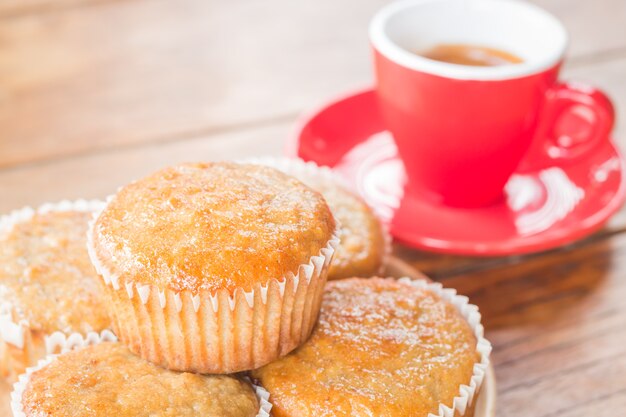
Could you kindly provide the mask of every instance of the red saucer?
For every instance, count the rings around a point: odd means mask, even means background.
[[[614,145],[609,140],[584,159],[562,165],[557,163],[549,168],[516,173],[509,181],[501,204],[479,209],[458,209],[437,204],[418,194],[404,195],[404,169],[391,136],[386,130],[379,115],[374,90],[368,89],[335,100],[304,119],[289,142],[287,151],[289,155],[331,167],[351,184],[389,225],[394,237],[409,245],[431,251],[480,256],[513,254],[545,250],[577,240],[599,229],[621,206],[624,200],[626,187],[623,179],[623,161]],[[525,166],[533,166],[532,161],[526,161]]]

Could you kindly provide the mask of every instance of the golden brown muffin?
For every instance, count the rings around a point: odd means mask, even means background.
[[[4,375],[12,380],[28,366],[35,364],[48,350],[55,349],[50,337],[57,332],[67,335],[74,333],[85,334],[92,331],[99,332],[110,327],[110,321],[102,304],[102,294],[99,287],[97,274],[89,259],[86,249],[86,230],[93,209],[101,204],[80,201],[75,203],[66,202],[58,206],[49,206],[36,212],[31,209],[24,209],[4,218],[0,233],[0,301],[2,311],[0,317],[0,367]]]
[[[341,242],[335,252],[328,275],[329,280],[358,276],[368,277],[380,274],[388,249],[388,237],[382,225],[370,207],[359,197],[346,188],[330,169],[318,166],[313,163],[291,158],[259,158],[249,160],[253,163],[274,167],[296,178],[313,189],[319,191],[326,200],[340,227],[339,235]]]
[[[171,369],[210,373],[229,373],[256,368],[289,352],[306,340],[317,316],[328,267],[333,252],[335,224],[333,216],[322,196],[295,179],[271,168],[231,163],[196,163],[166,168],[120,189],[93,223],[89,247],[92,260],[107,284],[108,308],[115,319],[114,326],[121,340],[134,352],[149,360]]]
[[[13,404],[15,413],[18,406],[25,417],[51,416],[57,417],[142,416],[183,417],[187,416],[220,417],[255,417],[259,413],[260,402],[250,384],[236,377],[217,375],[210,376],[171,371],[157,366],[134,355],[122,344],[115,342],[104,342],[65,353],[56,357],[48,364],[30,374],[18,399]]]
[[[287,356],[253,372],[253,376],[269,391],[275,417],[375,416],[382,417],[427,417],[429,413],[437,414],[440,404],[451,406],[462,384],[470,384],[473,379],[475,365],[486,367],[486,355],[477,351],[478,337],[483,338],[479,330],[477,335],[454,305],[444,300],[432,290],[438,288],[432,284],[420,283],[424,288],[417,287],[409,281],[375,278],[368,279],[354,278],[329,282],[324,296],[319,322],[310,339],[301,347]],[[469,408],[464,415],[472,416]]]
[[[340,235],[341,242],[337,249],[329,271],[329,280],[339,279],[356,276],[369,277],[380,273],[387,250],[384,232],[381,224],[367,204],[358,197],[336,183],[308,181],[306,183],[323,194],[333,214],[341,226]]]

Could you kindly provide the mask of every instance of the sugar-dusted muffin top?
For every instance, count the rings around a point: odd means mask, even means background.
[[[319,322],[310,339],[296,351],[254,372],[253,376],[269,391],[275,417],[319,417],[365,415],[385,417],[427,417],[428,413],[437,413],[439,403],[451,405],[454,397],[458,395],[460,384],[469,384],[473,371],[473,366],[479,359],[476,347],[477,341],[471,328],[454,306],[445,302],[432,292],[390,279],[371,278],[367,279],[354,278],[329,282],[325,293]]]
[[[31,374],[23,392],[22,403],[24,414],[28,417],[51,416],[57,417],[140,416],[182,417],[190,416],[217,417],[255,417],[259,410],[259,402],[250,384],[234,377],[222,375],[211,376],[171,371],[157,366],[134,355],[121,343],[107,342],[90,346],[60,355],[49,364]]]
[[[88,257],[86,246],[86,232],[91,213],[78,211],[57,212],[51,211],[46,213],[36,213],[32,218],[17,223],[8,229],[0,233],[0,303],[9,305],[15,322],[26,320],[31,330],[38,331],[48,334],[58,331],[75,332],[101,331],[111,326],[102,304],[97,274]]]
[[[310,172],[304,172],[296,177],[312,188],[322,193],[341,228],[340,234],[341,244],[336,248],[329,272],[328,279],[337,279],[358,276],[368,277],[379,273],[385,253],[385,240],[381,224],[374,214],[371,208],[360,198],[339,184],[320,175],[314,175]]]
[[[323,197],[297,180],[271,168],[233,163],[196,163],[169,167],[122,188],[114,197],[96,221],[93,231],[93,243],[96,255],[104,265],[123,279],[178,291],[188,290],[195,293],[201,290],[213,291],[224,288],[232,292],[237,288],[248,290],[258,283],[264,284],[273,278],[279,279],[289,273],[297,273],[299,265],[306,263],[326,246],[335,229],[334,219]]]

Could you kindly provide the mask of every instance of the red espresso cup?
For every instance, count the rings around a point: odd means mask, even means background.
[[[373,48],[379,106],[384,120],[393,136],[406,169],[408,190],[426,194],[445,205],[469,208],[490,205],[502,198],[504,186],[525,155],[524,164],[538,169],[578,160],[608,139],[615,117],[610,100],[602,93],[588,86],[558,82],[558,75],[567,45],[567,34],[561,23],[548,13],[531,4],[513,0],[402,0],[386,6],[377,13],[370,24],[370,40]],[[521,63],[496,66],[464,66],[428,59],[418,54],[438,44],[463,44],[491,47],[513,54],[522,59]]]

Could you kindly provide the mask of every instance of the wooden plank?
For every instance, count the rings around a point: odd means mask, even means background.
[[[495,344],[493,357],[498,378],[499,397],[498,415],[503,417],[532,415],[539,417],[570,415],[581,415],[577,407],[597,411],[587,415],[602,416],[615,416],[615,410],[603,409],[600,399],[610,400],[614,404],[623,404],[626,397],[626,359],[626,305],[622,302],[626,297],[626,283],[623,279],[626,268],[626,234],[620,233],[605,239],[598,239],[565,251],[557,251],[532,257],[512,267],[507,265],[454,276],[443,280],[444,285],[456,288],[480,307],[488,338]]]
[[[20,17],[26,15],[39,15],[45,13],[62,11],[70,8],[83,7],[107,1],[116,1],[114,0],[2,0],[0,3],[0,19]]]
[[[544,252],[519,255],[492,257],[484,257],[438,254],[414,249],[398,244],[394,245],[394,253],[419,270],[434,279],[441,280],[461,274],[471,272],[477,272],[481,270],[499,267],[513,267],[536,257],[548,254],[555,256],[572,250],[578,247],[587,245],[615,234],[626,232],[626,207],[622,207],[608,222],[603,229],[582,240]]]
[[[370,15],[382,4],[382,0],[364,2],[353,0],[339,3],[327,1],[306,5],[293,2],[150,1],[136,0],[9,20],[0,25],[0,42],[3,46],[0,56],[0,123],[3,127],[0,139],[0,158],[5,165],[133,143],[168,139],[211,131],[215,128],[294,115],[302,109],[337,92],[369,82],[369,53],[365,28]]]
[[[587,60],[589,56],[609,56],[615,53],[624,52],[623,50],[626,46],[626,39],[624,35],[624,19],[626,15],[626,2],[619,0],[597,1],[573,0],[530,0],[534,3],[547,10],[563,22],[570,35],[570,56],[577,60]]]
[[[174,2],[163,0],[110,1],[93,7],[61,8],[57,11],[5,19],[0,27],[0,125],[0,167],[111,148],[124,144],[165,141],[213,132],[217,129],[262,121],[290,118],[341,92],[371,83],[371,69],[367,38],[367,22],[385,0],[348,0],[341,2],[322,0],[308,5],[281,0],[232,2],[197,0]],[[578,56],[616,47],[614,43],[626,41],[614,33],[623,28],[617,17],[625,6],[621,0],[601,0],[597,2],[542,0],[548,8],[561,15],[574,35],[571,54]],[[581,74],[594,80],[605,77],[601,71],[617,73],[626,67],[623,61],[609,68],[589,68]],[[609,75],[607,87],[623,101],[626,80]],[[612,10],[601,15],[593,10]]]
[[[626,379],[623,374],[626,369],[626,351],[621,355],[574,369],[569,372],[562,372],[554,376],[520,388],[516,390],[499,393],[498,400],[498,415],[504,417],[513,416],[560,417],[566,413],[579,411],[581,407],[589,411],[589,416],[600,417],[610,417],[622,415],[624,409],[608,409],[603,406],[602,401],[611,398],[616,402],[623,403],[626,396]],[[589,402],[598,401],[590,408]]]
[[[561,336],[558,343],[539,346],[537,339],[543,339],[547,336],[542,334],[532,339],[537,346],[536,350],[517,348],[518,357],[512,358],[505,362],[500,360],[501,350],[498,356],[496,365],[501,382],[500,389],[502,393],[511,392],[547,378],[551,378],[572,368],[580,366],[580,355],[582,349],[586,353],[584,363],[592,363],[610,360],[625,353],[624,341],[626,340],[626,319],[616,314],[607,319],[595,321],[584,326],[584,332],[575,336],[565,335],[565,331],[558,332]],[[567,331],[573,331],[572,327],[567,327]],[[600,327],[591,329],[586,327]]]
[[[289,128],[289,124],[278,124],[252,129],[198,137],[175,143],[153,144],[90,155],[85,155],[29,166],[0,170],[0,213],[26,205],[34,206],[46,202],[58,201],[62,199],[93,198],[102,198],[114,192],[120,186],[167,165],[188,161],[231,159],[273,154],[280,155],[285,134]]]
[[[582,404],[578,404],[574,407],[564,410],[559,413],[558,417],[587,417],[591,416],[606,417],[612,417],[621,414],[626,408],[626,391],[622,390],[614,393],[589,399]]]

